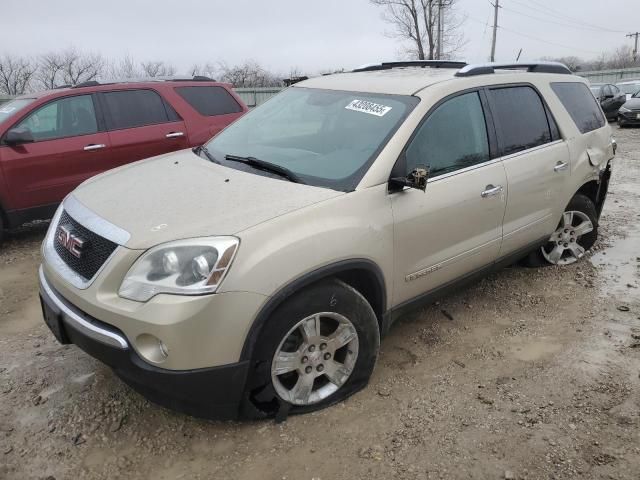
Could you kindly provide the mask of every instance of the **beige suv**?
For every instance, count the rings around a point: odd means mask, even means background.
[[[84,183],[66,198],[53,220],[44,243],[40,282],[44,319],[60,342],[74,344],[113,368],[123,380],[158,403],[199,416],[223,418],[253,417],[313,411],[339,401],[366,385],[376,362],[380,339],[404,309],[429,301],[449,289],[494,269],[523,259],[532,265],[567,264],[580,259],[596,240],[598,219],[606,194],[615,144],[602,111],[584,81],[561,64],[469,65],[453,62],[385,63],[298,83],[238,120],[202,147],[167,154],[104,173]]]

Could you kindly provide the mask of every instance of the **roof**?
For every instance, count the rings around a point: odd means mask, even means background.
[[[98,82],[87,82],[74,86],[64,86],[53,89],[30,93],[22,95],[15,98],[21,98],[38,99],[46,97],[54,98],[60,96],[64,96],[71,92],[92,92],[107,91],[117,89],[152,88],[163,88],[163,86],[169,86],[169,88],[177,86],[192,86],[213,85],[220,86],[225,85],[231,88],[230,84],[203,77],[196,76],[191,78],[179,78],[159,77],[148,79],[138,79]]]
[[[335,90],[357,91],[362,92],[388,94],[411,95],[428,86],[439,82],[453,79],[458,69],[454,68],[434,68],[404,67],[382,70],[341,73],[312,78],[294,85],[294,87],[321,88]]]
[[[424,61],[386,62],[365,66],[348,73],[343,73],[315,78],[296,84],[301,87],[318,88],[388,94],[412,95],[429,86],[458,78],[466,78],[490,75],[498,75],[518,73],[539,73],[563,75],[572,75],[571,71],[563,64],[556,62],[513,63],[490,63],[470,65],[463,62],[423,60]]]

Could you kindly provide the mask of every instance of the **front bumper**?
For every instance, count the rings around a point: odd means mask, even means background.
[[[131,346],[122,332],[112,326],[99,321],[74,306],[55,290],[47,280],[41,266],[39,274],[41,306],[46,323],[61,343],[73,343],[90,355],[111,367],[120,378],[147,398],[157,404],[195,416],[216,419],[237,419],[245,385],[248,369],[247,361],[209,368],[203,368],[188,370],[170,370],[157,367],[145,362]]]
[[[640,111],[631,111],[629,112],[618,112],[618,121],[625,124],[629,124],[640,125],[640,118],[637,117],[640,115]]]

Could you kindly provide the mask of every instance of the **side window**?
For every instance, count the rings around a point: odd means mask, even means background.
[[[206,116],[211,116],[242,112],[242,108],[229,92],[222,87],[214,86],[187,86],[185,87],[176,87],[176,92],[200,114]]]
[[[163,100],[158,93],[151,90],[122,90],[102,94],[107,111],[107,128],[111,130],[123,129],[170,122],[170,118]]]
[[[551,142],[552,137],[544,105],[538,94],[533,88],[525,86],[492,89],[490,90],[499,128],[499,139],[501,143],[503,155],[507,155]]]
[[[569,114],[579,130],[583,134],[600,128],[605,125],[605,120],[600,107],[597,101],[590,92],[588,88],[585,84],[577,82],[561,82],[550,84],[553,90]]]
[[[59,99],[47,104],[32,113],[18,124],[15,128],[28,128],[31,132],[35,141],[50,140],[59,138],[92,134],[98,131],[94,105],[91,95],[82,95]]]
[[[444,174],[490,160],[488,137],[484,114],[478,92],[473,92],[458,96],[446,101],[434,110],[422,125],[406,151],[407,173],[419,166],[429,166],[431,177]]]

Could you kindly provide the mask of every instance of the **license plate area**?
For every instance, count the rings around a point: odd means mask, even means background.
[[[636,114],[636,119],[640,119],[640,114]]]
[[[70,343],[67,339],[62,320],[62,315],[58,312],[54,311],[51,307],[49,307],[45,301],[41,297],[41,305],[43,317],[45,322],[56,338],[61,344],[66,344]]]

